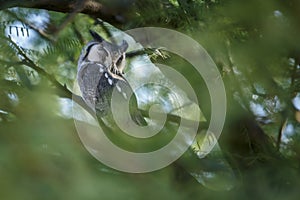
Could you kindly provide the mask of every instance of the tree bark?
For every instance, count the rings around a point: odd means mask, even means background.
[[[133,0],[128,0],[124,3],[116,2],[116,0],[111,2],[109,1],[103,1],[103,3],[99,1],[93,0],[69,0],[71,1],[63,0],[42,0],[38,1],[26,0],[16,0],[10,1],[4,0],[0,0],[0,10],[15,7],[34,8],[67,13],[80,12],[91,16],[96,18],[100,18],[105,21],[112,23],[125,23],[125,15],[128,9],[132,4]]]

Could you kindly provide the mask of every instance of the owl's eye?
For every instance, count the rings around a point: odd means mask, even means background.
[[[119,65],[120,65],[123,59],[123,55],[121,55],[117,61],[116,64]]]

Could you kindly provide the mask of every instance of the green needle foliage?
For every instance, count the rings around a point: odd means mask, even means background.
[[[299,168],[300,147],[299,143],[300,133],[300,4],[297,0],[281,1],[269,1],[253,0],[248,1],[228,0],[151,0],[103,1],[89,1],[87,2],[102,3],[107,12],[104,21],[99,20],[94,12],[83,9],[71,10],[67,13],[60,7],[60,3],[53,7],[45,6],[46,10],[38,9],[44,7],[25,1],[13,1],[20,6],[11,8],[0,0],[0,199],[206,199],[298,199],[300,180]],[[147,26],[155,26],[168,28],[187,34],[202,45],[208,52],[217,65],[226,88],[227,102],[227,115],[224,129],[214,150],[205,158],[199,159],[200,145],[203,140],[200,135],[190,149],[176,162],[160,171],[144,174],[127,174],[112,169],[95,160],[83,146],[75,129],[71,105],[72,92],[77,70],[77,62],[82,47],[91,39],[88,30],[92,28],[107,38],[118,31]],[[159,50],[146,49],[143,53],[153,61],[173,67],[188,80],[195,92],[203,115],[201,123],[209,122],[211,111],[210,97],[203,79],[184,58]],[[167,132],[176,128],[176,115],[165,128]],[[168,94],[158,93],[161,101],[168,100]],[[128,52],[130,62],[134,59],[133,52]]]

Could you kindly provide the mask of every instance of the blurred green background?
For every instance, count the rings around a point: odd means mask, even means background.
[[[298,199],[300,194],[300,65],[300,1],[296,0],[277,1],[273,0],[266,1],[252,0],[247,1],[229,0],[103,0],[95,1],[82,1],[0,1],[0,199],[248,199]],[[155,26],[169,28],[186,34],[194,39],[206,49],[218,67],[225,85],[228,105],[225,127],[219,140],[218,147],[208,158],[195,162],[190,161],[189,157],[183,157],[180,162],[155,172],[144,174],[129,174],[116,171],[105,166],[92,157],[82,145],[75,128],[70,108],[72,91],[77,69],[77,62],[81,49],[91,38],[88,32],[92,27],[107,38],[111,33],[145,26]],[[170,54],[165,58],[150,51],[151,60],[171,66],[185,76],[195,90],[202,112],[206,119],[210,119],[210,102],[208,92],[203,80],[183,58]],[[197,150],[193,149],[190,154],[196,157]],[[98,18],[104,20],[100,24]]]

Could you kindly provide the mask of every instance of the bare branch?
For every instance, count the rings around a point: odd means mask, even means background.
[[[69,23],[73,21],[78,13],[81,12],[84,7],[84,5],[86,2],[86,0],[78,0],[78,2],[77,2],[75,7],[73,11],[67,15],[63,21],[55,30],[56,31],[51,34],[54,35],[55,38]]]

